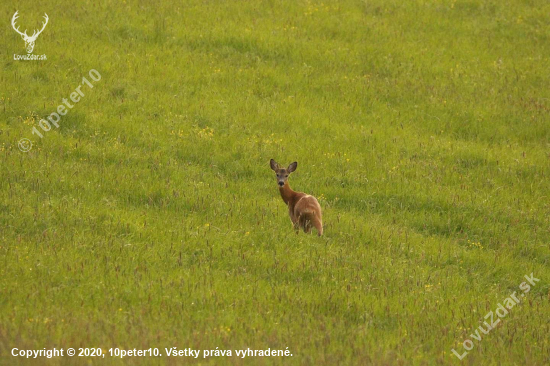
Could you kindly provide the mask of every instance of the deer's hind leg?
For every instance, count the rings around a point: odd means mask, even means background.
[[[309,218],[305,218],[303,221],[302,226],[305,233],[310,233],[312,225],[311,224],[311,220]]]
[[[316,216],[313,220],[312,224],[316,229],[318,232],[318,236],[322,236],[323,232],[323,226],[321,218]]]
[[[300,224],[297,222],[293,222],[293,228],[296,234],[298,234],[300,230]]]
[[[293,228],[297,235],[299,233],[300,225],[299,218],[297,218],[294,214],[292,210],[289,205],[289,214],[293,227]]]
[[[312,219],[309,214],[304,214],[299,217],[299,223],[305,233],[309,233],[311,232],[312,224]]]

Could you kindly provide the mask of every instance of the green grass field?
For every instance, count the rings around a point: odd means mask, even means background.
[[[70,364],[395,365],[547,365],[550,361],[550,67],[550,3],[541,0],[293,1],[42,1],[1,2],[0,53],[0,364]],[[268,163],[271,157],[284,164],[298,160],[298,170],[289,178],[293,189],[317,196],[324,212],[325,236],[295,234]],[[496,327],[477,341],[471,337],[488,312],[496,309],[531,273],[540,280]],[[108,356],[43,358],[28,361],[12,356],[12,348],[27,349],[100,347]],[[85,95],[48,133],[39,128],[39,120],[51,114],[89,75],[90,68],[99,71],[101,79],[81,88]],[[34,55],[47,54],[47,61],[14,61],[14,54],[26,55],[24,40],[11,28],[10,19],[18,9],[20,30],[38,28],[45,12],[50,22],[36,41]],[[164,348],[233,351],[232,357],[167,357]],[[109,348],[127,349],[159,348],[163,357],[109,357]],[[235,349],[287,349],[292,357],[236,357]],[[24,137],[34,142],[31,152],[20,152],[17,142]],[[461,362],[450,349],[462,354],[467,338],[475,345]],[[44,138],[31,132],[35,126]]]

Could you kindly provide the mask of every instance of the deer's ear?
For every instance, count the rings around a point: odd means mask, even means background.
[[[279,168],[279,164],[277,162],[276,163],[274,159],[270,159],[270,165],[271,169],[275,171]]]
[[[287,169],[288,172],[291,173],[295,171],[297,167],[297,162],[294,162],[290,164]]]

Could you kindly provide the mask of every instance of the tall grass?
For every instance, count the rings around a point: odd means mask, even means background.
[[[530,272],[542,280],[498,327],[476,344],[462,363],[477,365],[541,365],[549,363],[550,270],[549,141],[549,3],[542,1],[294,1],[211,2],[85,1],[1,3],[0,54],[0,364],[23,363],[10,355],[12,348],[36,349],[56,347],[240,349],[291,349],[292,358],[211,358],[192,361],[172,358],[80,359],[72,362],[148,364],[178,364],[183,361],[211,364],[372,364],[425,365],[458,363],[450,349],[462,350],[462,343]],[[270,157],[285,164],[298,160],[299,167],[289,180],[294,189],[318,196],[323,209],[325,236],[294,234],[269,164]],[[30,131],[73,91],[93,67],[103,78],[42,140]],[[19,10],[21,24],[30,29],[46,11],[51,21],[36,42],[35,54],[47,54],[48,61],[13,61],[13,54],[24,54],[23,40],[7,25],[15,10]],[[26,154],[17,150],[18,139],[33,139],[33,149]],[[65,358],[49,360],[47,364],[66,364]]]

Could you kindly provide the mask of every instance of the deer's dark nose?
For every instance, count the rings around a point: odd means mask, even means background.
[[[280,187],[284,186],[284,182],[280,181],[278,182],[279,186],[282,186]]]

